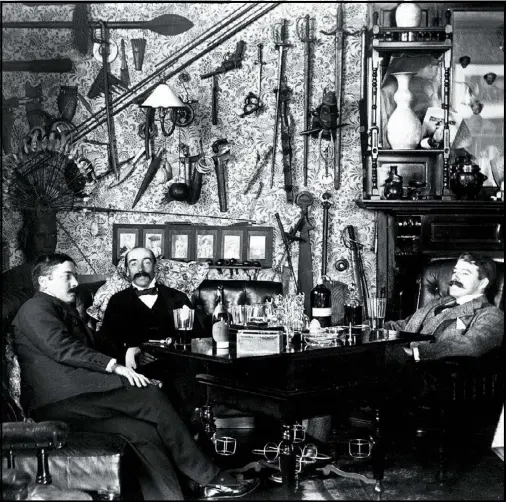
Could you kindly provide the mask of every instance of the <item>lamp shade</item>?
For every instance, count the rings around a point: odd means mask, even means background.
[[[183,103],[169,86],[168,84],[162,83],[157,86],[151,94],[141,105],[142,107],[161,108],[176,108],[185,106]]]

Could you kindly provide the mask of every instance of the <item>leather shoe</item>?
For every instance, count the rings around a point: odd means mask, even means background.
[[[255,490],[258,486],[260,481],[256,478],[251,479],[245,479],[240,481],[236,484],[228,485],[223,485],[211,484],[200,487],[199,500],[228,499],[239,498]]]

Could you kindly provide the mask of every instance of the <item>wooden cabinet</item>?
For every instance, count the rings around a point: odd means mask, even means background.
[[[365,68],[363,96],[364,110],[362,116],[363,144],[363,198],[357,205],[375,212],[377,223],[377,288],[386,288],[389,300],[388,318],[400,318],[412,314],[416,307],[418,286],[417,281],[422,266],[436,257],[457,257],[464,251],[483,252],[504,261],[505,247],[505,202],[490,197],[498,191],[498,187],[483,188],[476,200],[458,200],[451,188],[450,178],[452,165],[459,154],[454,148],[450,131],[459,99],[453,98],[456,76],[462,74],[459,59],[468,53],[474,57],[480,52],[464,45],[463,39],[475,39],[456,32],[481,25],[482,41],[487,30],[494,33],[499,22],[505,34],[505,21],[500,11],[503,7],[495,3],[486,5],[447,2],[443,3],[420,3],[423,13],[423,26],[416,28],[396,28],[394,21],[395,3],[370,4],[370,21],[363,44],[367,49],[363,63]],[[407,62],[409,71],[412,58],[427,54],[437,62],[440,85],[438,90],[444,123],[443,143],[440,148],[426,149],[419,146],[410,150],[392,149],[386,134],[386,124],[394,108],[386,109],[385,100],[393,99],[381,89],[395,57],[399,66]],[[382,186],[392,165],[403,177],[403,188],[400,199],[386,199]],[[495,47],[488,60],[474,62],[478,65],[491,63],[502,50]],[[489,134],[478,139],[488,144],[493,141]],[[485,146],[477,140],[475,154]],[[495,43],[492,34],[487,41],[488,48]],[[497,128],[505,142],[504,127]],[[426,185],[416,193],[412,187]],[[473,24],[475,17],[484,21]],[[419,117],[425,112],[419,108]],[[490,12],[485,17],[481,11]],[[490,107],[489,111],[500,111]]]

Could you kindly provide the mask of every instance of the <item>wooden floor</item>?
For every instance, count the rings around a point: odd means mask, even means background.
[[[358,480],[333,475],[325,476],[313,466],[308,466],[301,475],[299,491],[292,493],[285,492],[283,487],[270,479],[270,475],[276,471],[270,468],[263,468],[258,474],[252,470],[245,473],[245,477],[256,476],[261,479],[261,484],[255,492],[242,498],[242,500],[505,500],[505,464],[485,444],[484,438],[476,438],[467,447],[454,451],[450,459],[448,480],[443,488],[436,481],[437,452],[431,439],[419,444],[414,441],[408,441],[393,445],[387,459],[383,493],[381,497],[377,496],[372,485],[366,484]],[[243,466],[250,462],[264,458],[251,452],[253,448],[263,448],[268,440],[278,441],[273,431],[253,434],[251,430],[229,429],[219,430],[216,435],[236,437],[238,441],[236,454],[228,457],[217,456],[217,462],[224,468],[233,468]],[[368,461],[359,463],[348,456],[346,440],[339,439],[332,445],[322,445],[317,442],[320,451],[335,455],[337,464],[344,470],[361,473],[371,478],[371,470]],[[324,466],[328,462],[322,462],[319,466]]]

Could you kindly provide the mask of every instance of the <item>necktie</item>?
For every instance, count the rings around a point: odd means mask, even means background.
[[[154,287],[141,290],[140,290],[136,288],[135,291],[137,296],[139,297],[145,295],[157,295],[157,289],[155,285]]]
[[[453,300],[445,304],[437,306],[434,311],[435,316],[450,308],[452,308],[458,305],[457,301],[455,300]]]

